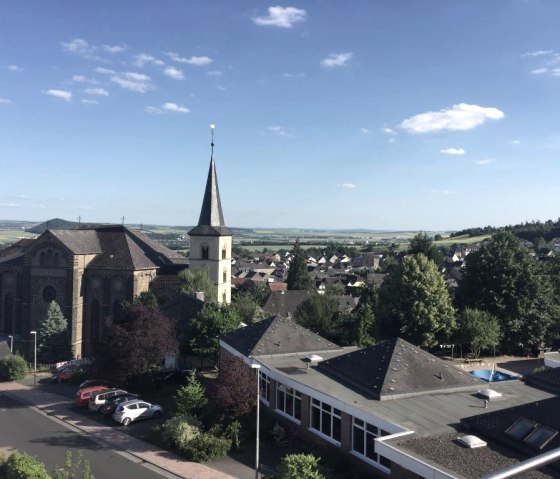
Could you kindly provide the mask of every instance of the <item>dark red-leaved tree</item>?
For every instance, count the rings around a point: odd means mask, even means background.
[[[231,420],[243,417],[252,411],[256,405],[257,385],[257,376],[253,369],[238,358],[231,356],[227,356],[222,359],[218,377],[211,389],[210,397],[213,402],[217,412],[225,418]]]
[[[96,353],[96,363],[99,374],[103,377],[119,383],[123,383],[135,376],[146,372],[160,365],[166,357],[177,354],[178,346],[175,331],[175,323],[157,311],[142,305],[127,305],[124,309],[118,323],[108,322]]]

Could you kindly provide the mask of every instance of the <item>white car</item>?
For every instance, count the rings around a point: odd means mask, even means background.
[[[133,421],[151,418],[158,418],[162,415],[163,411],[162,407],[160,405],[148,403],[142,400],[136,399],[119,404],[113,415],[114,420],[126,426],[127,426]]]

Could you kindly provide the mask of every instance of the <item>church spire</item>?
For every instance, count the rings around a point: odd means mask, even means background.
[[[215,234],[220,234],[231,235],[231,231],[225,226],[218,185],[214,156],[214,130],[215,126],[211,124],[211,155],[210,164],[204,196],[198,224],[189,234],[210,234],[211,230]]]

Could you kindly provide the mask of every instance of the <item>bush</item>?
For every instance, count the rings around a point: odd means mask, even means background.
[[[282,460],[276,479],[325,479],[326,476],[321,472],[318,463],[320,459],[310,454],[293,454],[289,455],[286,455]]]
[[[166,421],[163,425],[161,431],[161,440],[165,446],[177,449],[181,452],[186,452],[188,444],[201,434],[201,424],[198,418],[186,414],[182,414],[174,417]]]
[[[227,454],[231,448],[232,441],[224,437],[214,435],[208,432],[200,434],[190,441],[188,443],[185,451],[193,462],[204,462],[219,459],[227,455]]]
[[[47,472],[44,465],[34,458],[26,454],[22,454],[16,451],[10,457],[7,461],[5,466],[6,474],[6,479],[51,479],[51,476]]]
[[[26,362],[21,356],[17,355],[9,355],[0,359],[0,377],[5,377],[9,380],[19,380],[24,379],[28,372],[28,367]]]
[[[178,414],[186,414],[195,415],[201,413],[208,401],[204,387],[196,377],[196,370],[191,370],[188,374],[187,379],[187,383],[179,388],[173,398],[176,410]]]
[[[94,479],[89,461],[84,459],[82,453],[80,452],[74,457],[71,451],[67,451],[64,466],[57,466],[52,475],[52,479]]]

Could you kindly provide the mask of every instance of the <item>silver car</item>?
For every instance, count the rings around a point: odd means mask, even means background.
[[[119,404],[113,415],[114,420],[126,426],[127,426],[133,421],[151,418],[159,418],[163,412],[162,406],[155,404],[151,404],[142,400],[136,399]]]

